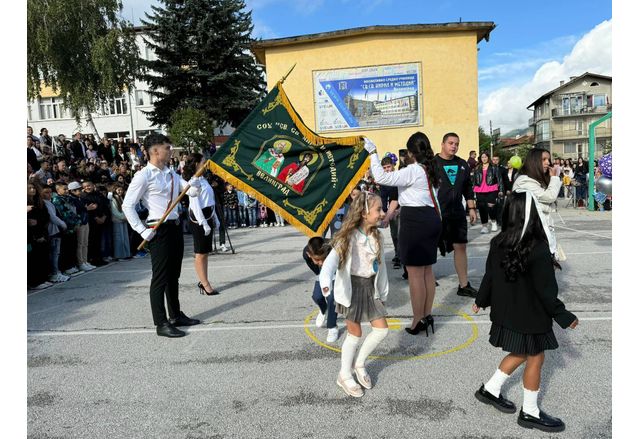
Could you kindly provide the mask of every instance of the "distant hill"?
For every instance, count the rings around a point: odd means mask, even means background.
[[[532,135],[533,133],[533,128],[531,127],[525,127],[527,128],[515,129],[510,131],[506,133],[501,133],[500,137],[503,138],[514,138],[517,136]]]

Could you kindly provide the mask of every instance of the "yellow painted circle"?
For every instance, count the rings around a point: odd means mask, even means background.
[[[455,310],[445,305],[435,305],[434,308],[441,307],[459,316],[468,321],[472,322],[471,325],[472,334],[466,341],[461,344],[446,350],[424,354],[416,356],[369,356],[370,359],[389,360],[416,360],[436,357],[456,352],[464,349],[470,346],[478,337],[478,326],[469,315],[463,312]],[[310,329],[310,324],[311,319],[317,316],[318,311],[312,311],[305,319],[304,323],[305,333],[313,342],[322,347],[341,354],[341,349],[324,343],[316,337]],[[387,322],[390,330],[401,330],[400,319],[388,318]]]

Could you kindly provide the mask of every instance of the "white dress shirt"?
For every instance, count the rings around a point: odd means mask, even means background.
[[[211,186],[204,177],[201,176],[197,179],[200,184],[200,193],[196,196],[190,196],[189,203],[189,209],[194,215],[199,225],[204,225],[207,221],[202,211],[203,208],[210,207],[215,208],[215,194]],[[215,209],[214,209],[211,215],[215,215]]]
[[[162,217],[171,202],[175,201],[181,192],[189,184],[167,166],[161,169],[150,163],[135,174],[127,191],[122,205],[122,209],[128,221],[136,232],[142,234],[147,228],[146,224],[140,220],[134,206],[141,200],[143,204],[149,211],[149,220],[156,220]],[[175,220],[179,218],[177,204],[165,220]],[[171,193],[172,179],[173,181],[173,193]]]
[[[398,187],[398,202],[400,206],[408,206],[417,207],[428,206],[435,207],[429,189],[425,170],[417,163],[411,164],[406,167],[396,171],[390,172],[385,172],[381,165],[377,154],[375,153],[370,155],[371,172],[377,184]],[[437,199],[438,188],[433,188],[434,195]]]

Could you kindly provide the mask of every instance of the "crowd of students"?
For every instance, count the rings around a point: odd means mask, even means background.
[[[140,139],[136,142],[122,138],[117,141],[106,138],[97,143],[92,134],[84,135],[76,133],[70,141],[63,134],[52,139],[46,128],[41,129],[40,136],[35,136],[31,127],[27,127],[27,223],[28,287],[34,289],[47,288],[54,283],[65,282],[77,273],[89,271],[114,261],[145,257],[146,251],[136,251],[142,240],[132,229],[122,212],[122,202],[133,175],[148,163],[149,155]],[[237,191],[218,177],[209,175],[211,184],[215,190],[219,216],[224,218],[220,231],[220,251],[228,252],[224,228],[225,223],[230,228],[276,227],[285,225],[283,219],[273,211],[241,191]],[[188,197],[185,197],[179,207],[183,231],[189,234]],[[181,174],[187,154],[171,158],[170,167]],[[148,211],[140,202],[136,207],[142,218]]]

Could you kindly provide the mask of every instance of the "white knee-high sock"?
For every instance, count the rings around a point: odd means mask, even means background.
[[[484,384],[484,388],[494,396],[499,397],[501,390],[501,388],[504,383],[510,376],[503,372],[498,368],[494,374],[488,382]]]
[[[387,335],[388,331],[388,328],[377,328],[373,327],[371,333],[369,333],[362,345],[358,353],[355,363],[355,367],[364,367],[366,359],[384,339]]]
[[[345,378],[351,376],[352,376],[352,366],[353,362],[359,342],[361,337],[355,336],[349,333],[348,333],[342,346],[341,351],[341,364],[340,375]]]
[[[527,389],[523,387],[523,404],[522,408],[523,412],[534,417],[539,418],[539,409],[537,403],[537,399],[539,390],[533,391]]]

